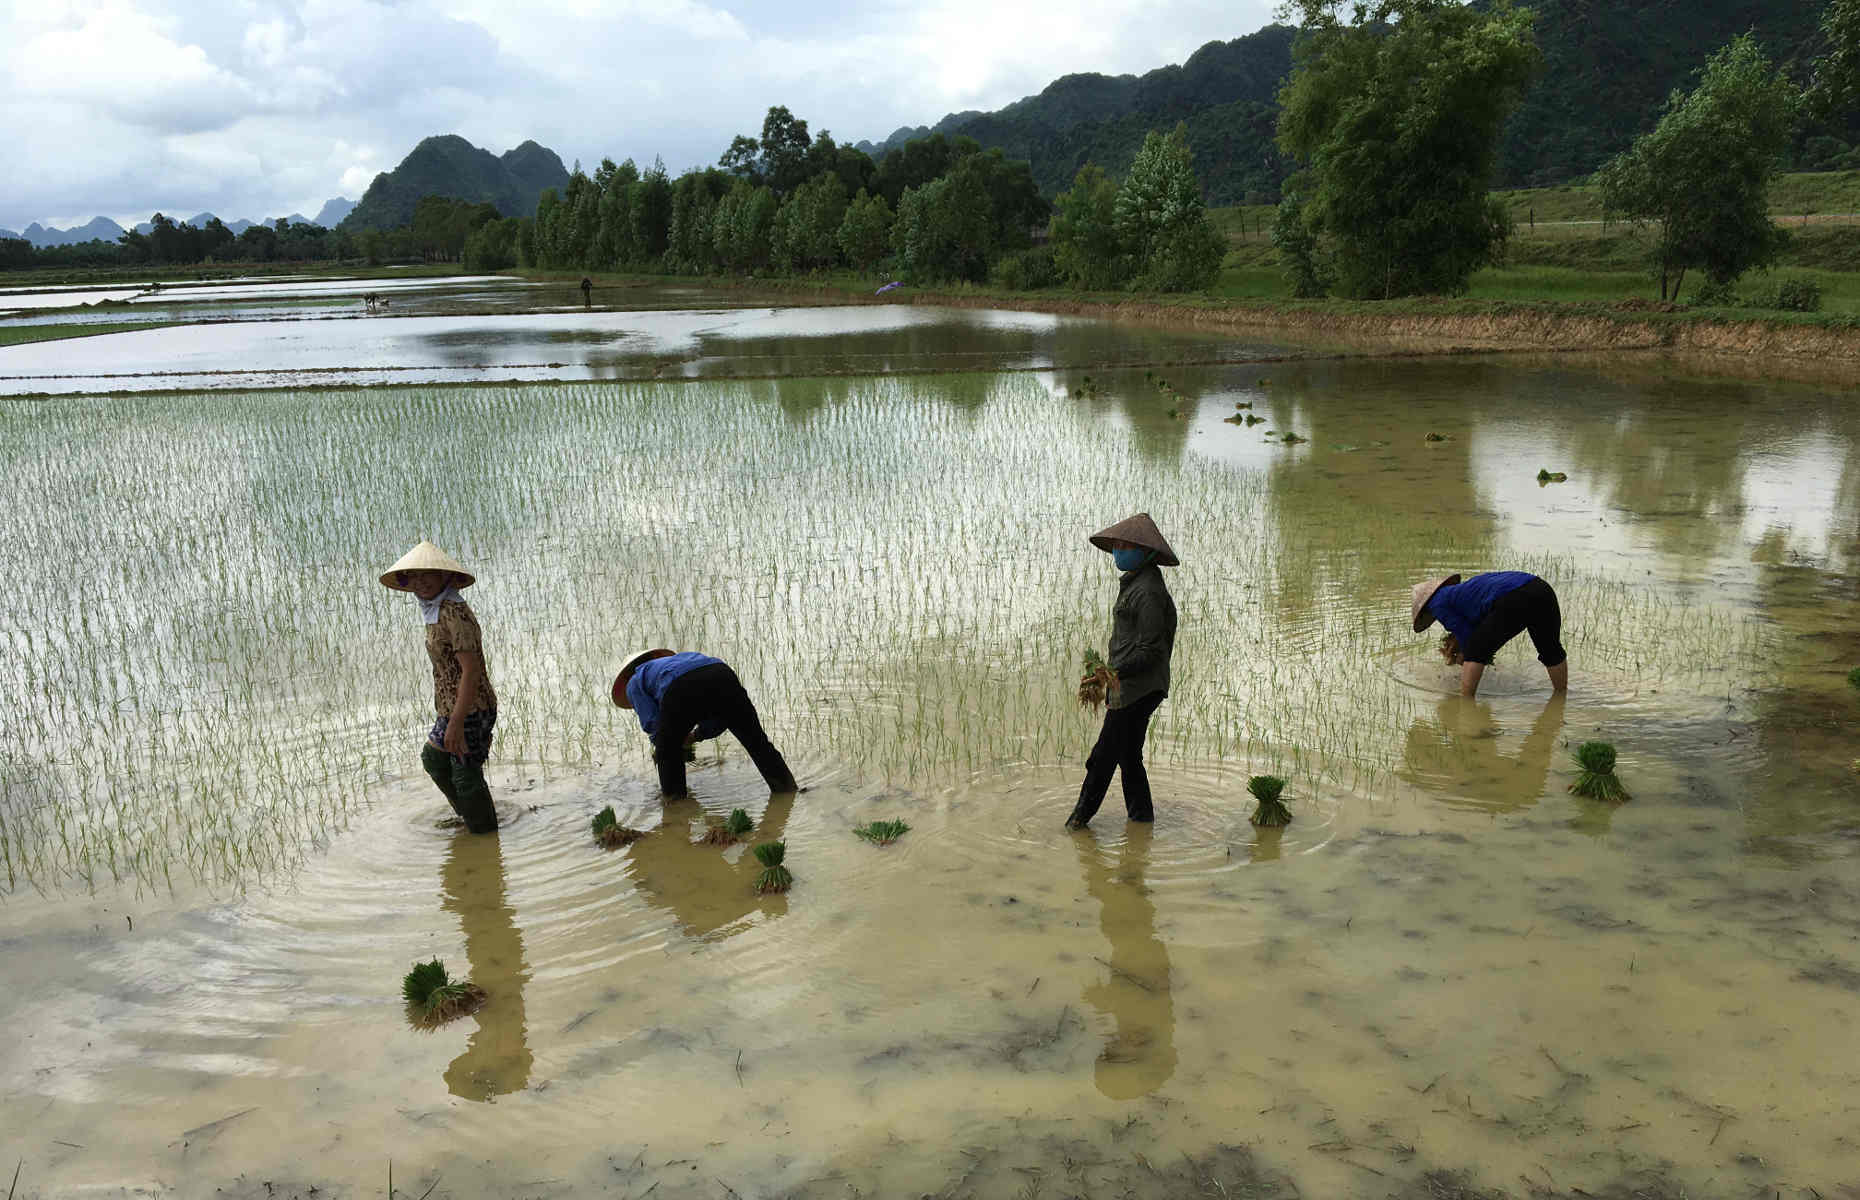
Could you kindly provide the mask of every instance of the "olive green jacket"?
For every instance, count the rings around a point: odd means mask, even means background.
[[[1151,563],[1123,575],[1113,613],[1113,629],[1106,662],[1118,675],[1119,687],[1106,699],[1110,708],[1124,707],[1155,692],[1167,693],[1170,680],[1170,663],[1177,626],[1177,612],[1159,567]]]

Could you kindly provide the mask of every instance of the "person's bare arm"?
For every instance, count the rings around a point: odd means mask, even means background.
[[[484,674],[483,654],[462,652],[455,655],[461,669],[461,676],[454,707],[447,724],[443,747],[449,753],[461,757],[465,755],[464,721],[467,715],[474,710],[478,692],[478,685]]]

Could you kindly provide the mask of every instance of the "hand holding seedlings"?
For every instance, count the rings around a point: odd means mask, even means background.
[[[1283,778],[1267,775],[1250,777],[1248,784],[1248,790],[1258,802],[1250,820],[1253,825],[1263,827],[1282,827],[1292,822],[1292,815],[1280,797],[1286,782]]]
[[[787,892],[794,879],[783,863],[785,842],[773,842],[755,845],[753,853],[764,868],[755,882],[755,890],[762,894]]]
[[[703,841],[708,844],[730,845],[736,843],[753,829],[753,823],[743,808],[735,808],[723,821],[709,820]]]
[[[891,821],[874,821],[865,826],[854,828],[853,832],[861,838],[876,845],[889,845],[911,829],[908,824],[900,820]]]
[[[1088,650],[1083,657],[1083,673],[1078,688],[1079,705],[1095,712],[1104,706],[1108,698],[1115,696],[1118,686],[1117,678],[1104,659],[1096,650]]]
[[[596,843],[610,849],[627,845],[645,836],[643,831],[620,825],[613,808],[609,805],[605,807],[591,819],[591,831]]]
[[[477,1010],[486,1000],[486,992],[469,981],[452,981],[441,961],[436,958],[424,963],[416,963],[403,978],[403,994],[410,1020],[419,1028],[431,1028]]]
[[[1570,792],[1583,797],[1619,803],[1631,798],[1614,773],[1616,750],[1611,744],[1597,741],[1589,741],[1581,744],[1576,751],[1576,757],[1582,769],[1578,777],[1569,787]]]

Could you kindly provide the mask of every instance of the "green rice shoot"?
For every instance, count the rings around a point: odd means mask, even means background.
[[[1094,649],[1085,651],[1082,663],[1083,674],[1078,686],[1078,699],[1080,706],[1094,712],[1102,708],[1108,697],[1114,694],[1118,685],[1117,677],[1101,654]]]
[[[404,975],[402,990],[410,1019],[417,1027],[430,1028],[476,1011],[487,1000],[484,991],[467,980],[453,981],[441,961],[436,958],[423,963],[417,963]]]
[[[1582,797],[1618,803],[1628,800],[1630,796],[1615,774],[1616,750],[1611,744],[1597,741],[1589,741],[1581,744],[1576,751],[1576,758],[1581,768],[1578,778],[1568,787],[1570,792]]]
[[[644,831],[623,826],[618,821],[613,808],[609,805],[605,807],[591,819],[591,831],[597,843],[608,848],[624,846],[645,836]]]
[[[750,833],[755,826],[743,808],[735,808],[722,820],[711,819],[707,821],[707,829],[703,840],[708,844],[729,845],[734,844]]]
[[[857,827],[852,831],[859,837],[875,845],[887,845],[895,841],[911,828],[906,822],[898,820],[874,821],[864,826]]]
[[[1280,827],[1291,824],[1293,816],[1280,797],[1287,781],[1282,778],[1269,775],[1255,775],[1248,780],[1248,790],[1258,802],[1250,820],[1253,825],[1261,827]]]
[[[783,864],[785,853],[785,842],[777,842],[757,844],[752,850],[764,869],[755,881],[755,889],[759,894],[780,893],[788,891],[793,882],[793,876]]]

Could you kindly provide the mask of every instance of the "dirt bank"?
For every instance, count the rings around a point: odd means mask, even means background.
[[[1407,306],[1367,309],[1358,306],[1221,304],[1217,302],[1112,301],[927,291],[903,293],[906,302],[1079,315],[1218,330],[1297,331],[1353,340],[1372,339],[1421,349],[1556,350],[1670,350],[1817,361],[1842,360],[1860,367],[1860,327],[1785,322],[1712,320],[1654,307],[1531,306],[1454,303],[1435,313]]]

